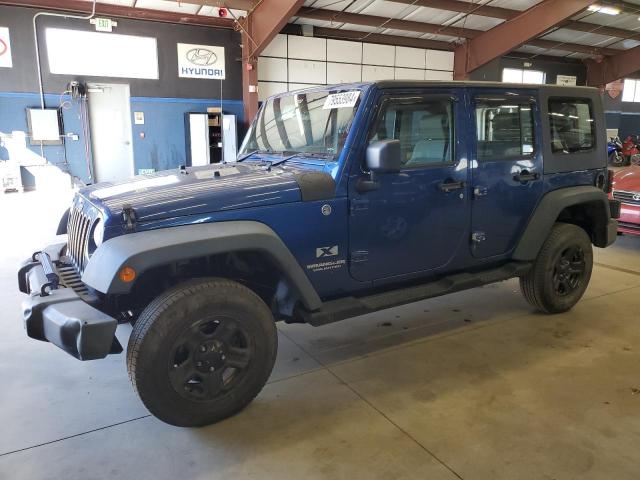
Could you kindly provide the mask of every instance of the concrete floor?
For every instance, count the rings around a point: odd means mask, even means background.
[[[0,479],[231,479],[573,479],[636,479],[640,477],[640,376],[640,238],[621,237],[614,247],[596,252],[597,263],[588,293],[572,312],[556,316],[536,315],[522,299],[515,280],[378,313],[320,328],[297,325],[280,325],[280,353],[271,381],[250,407],[236,417],[203,429],[184,429],[167,426],[149,415],[131,389],[122,355],[88,363],[77,361],[52,346],[27,339],[21,325],[14,269],[19,261],[48,239],[69,196],[33,194],[0,196],[0,245],[4,260],[0,268],[0,298],[3,332],[0,338]]]

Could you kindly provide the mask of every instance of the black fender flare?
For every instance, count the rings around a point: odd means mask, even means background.
[[[565,208],[582,204],[595,204],[601,206],[597,209],[599,213],[595,223],[594,245],[604,247],[613,242],[611,238],[611,223],[616,224],[615,220],[611,220],[608,196],[604,191],[594,186],[578,186],[554,190],[545,194],[537,206],[513,254],[513,260],[531,261],[535,259],[558,217]]]
[[[306,308],[313,311],[321,307],[322,302],[315,289],[295,258],[277,234],[265,224],[254,221],[227,221],[171,227],[127,234],[110,239],[103,243],[91,257],[82,275],[82,282],[98,291],[107,294],[125,294],[130,292],[134,282],[126,283],[121,281],[117,274],[125,265],[134,268],[138,276],[151,268],[177,261],[222,253],[252,250],[264,253],[281,271]]]

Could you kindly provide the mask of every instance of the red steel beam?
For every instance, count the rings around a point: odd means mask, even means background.
[[[483,32],[480,30],[457,28],[422,22],[394,19],[390,19],[385,17],[322,9],[303,7],[294,16],[307,19],[320,20],[335,23],[346,23],[365,26],[386,28],[413,32],[434,34],[434,33],[456,37],[474,38]]]
[[[177,13],[107,4],[96,3],[96,14],[113,17],[162,22],[221,28],[234,28],[234,21],[230,19]],[[91,2],[76,0],[0,0],[0,5],[5,5],[27,7],[57,11],[64,11],[72,13],[91,13]]]
[[[395,35],[377,34],[367,34],[366,32],[320,27],[314,27],[314,36],[341,40],[362,41],[377,44],[400,46],[439,50],[453,51],[455,46],[453,43],[434,40]]]
[[[607,57],[599,61],[591,61],[587,62],[587,85],[598,87],[602,87],[611,82],[628,76],[640,70],[640,46],[626,50],[614,56]]]
[[[569,52],[582,53],[594,56],[609,56],[616,55],[623,50],[603,47],[593,47],[593,46],[542,39],[536,39],[525,42],[528,45],[543,48],[548,50],[551,49],[555,49]]]
[[[245,19],[241,21],[242,41],[242,70],[244,118],[247,125],[252,121],[258,110],[258,102],[257,59],[259,55],[287,23],[292,16],[303,4],[305,0],[262,0],[250,11]]]
[[[475,15],[508,20],[518,15],[520,11],[507,8],[482,5],[478,5],[473,3],[459,0],[390,0],[392,2],[425,7],[456,12],[463,13],[472,13]]]
[[[455,51],[454,72],[454,79],[468,79],[468,74],[483,65],[517,48],[588,7],[595,0],[544,0],[513,18],[489,30],[457,47]]]

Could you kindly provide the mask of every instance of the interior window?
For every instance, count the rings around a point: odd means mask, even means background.
[[[572,99],[550,98],[549,103],[549,122],[551,134],[551,147],[553,153],[574,153],[593,149],[595,145],[595,124],[591,102],[587,99]]]
[[[450,99],[442,99],[426,100],[420,96],[414,99],[388,100],[383,106],[382,111],[369,141],[396,139],[400,141],[402,158],[405,164],[410,167],[415,166],[453,162],[453,132],[452,103]]]
[[[528,101],[522,101],[511,99],[481,99],[476,100],[477,160],[489,160],[519,158],[532,155],[534,151],[534,136],[532,103]]]

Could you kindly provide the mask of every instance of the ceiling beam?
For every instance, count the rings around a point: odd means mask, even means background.
[[[483,32],[481,30],[465,29],[445,26],[422,22],[394,19],[390,19],[386,17],[331,10],[303,7],[294,15],[300,18],[318,20],[330,22],[338,24],[346,23],[372,27],[382,27],[392,29],[422,33],[447,35],[454,37],[474,38]]]
[[[616,55],[605,58],[600,61],[591,61],[587,62],[587,86],[603,87],[609,83],[633,74],[640,70],[640,46],[623,51]]]
[[[292,16],[303,4],[305,0],[262,0],[248,12],[248,15],[240,20],[240,27],[242,35],[242,71],[244,118],[247,125],[252,121],[258,110],[258,88],[257,59],[260,54],[289,21]]]
[[[378,34],[369,34],[366,32],[341,29],[320,27],[314,27],[313,32],[314,37],[354,41],[365,41],[369,43],[428,49],[453,51],[455,44],[448,42],[396,35]],[[288,24],[280,33],[300,35],[301,31],[301,25],[295,24]]]
[[[170,12],[122,6],[109,4],[96,3],[96,14],[105,16],[171,23],[220,28],[234,28],[234,21],[230,19]],[[18,6],[74,13],[91,13],[91,2],[76,0],[0,0],[0,5]]]
[[[521,11],[502,7],[482,6],[475,5],[471,3],[459,0],[416,0],[389,0],[396,3],[426,7],[461,13],[471,13],[475,15],[505,20],[509,20],[519,15]],[[636,32],[619,28],[604,26],[587,22],[569,20],[557,26],[559,27],[582,32],[593,33],[620,38],[640,40],[640,34]],[[640,14],[640,5],[635,7],[636,14]]]
[[[439,34],[473,39],[487,32],[468,28],[445,27],[435,24],[395,19],[391,20],[385,17],[369,15],[365,15],[329,10],[307,8],[303,6],[295,16],[305,18],[330,22],[338,24],[347,23],[373,27],[381,27],[388,28],[425,34]],[[592,47],[585,45],[545,40],[530,40],[526,44],[548,49],[557,47],[561,50],[596,55],[609,55],[616,54],[620,51],[613,49]],[[365,37],[370,38],[372,34],[365,32],[360,32],[359,37]]]
[[[454,79],[467,79],[470,72],[491,61],[523,45],[583,10],[593,3],[593,0],[544,0],[529,9],[472,39],[468,39],[465,43],[455,49]]]
[[[396,3],[419,6],[461,13],[472,13],[475,15],[508,20],[518,15],[521,11],[500,7],[480,5],[460,0],[389,0]]]
[[[616,7],[623,13],[631,14],[636,15],[640,14],[640,5],[629,3],[624,1],[608,0],[598,1],[597,3],[604,5]]]
[[[581,53],[591,55],[596,57],[603,56],[618,55],[622,50],[603,47],[593,47],[593,46],[542,39],[534,39],[526,42],[526,45],[534,46],[548,50],[554,49],[564,51],[575,53]]]

